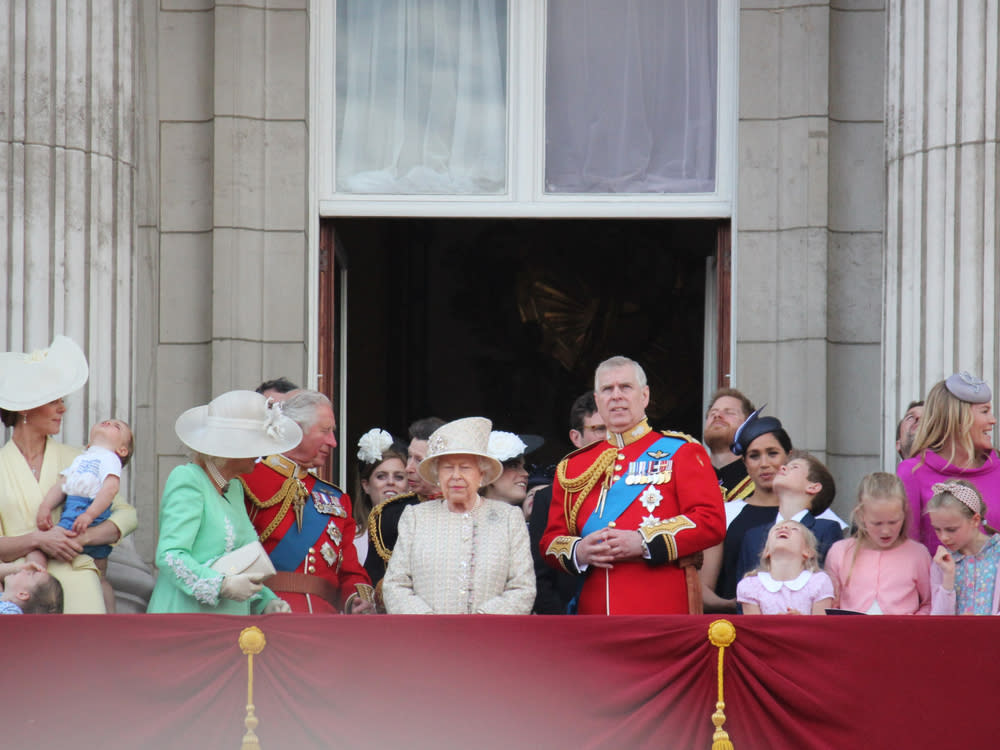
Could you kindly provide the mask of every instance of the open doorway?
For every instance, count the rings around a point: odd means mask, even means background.
[[[434,415],[447,420],[476,414],[492,418],[496,428],[541,435],[547,442],[531,459],[538,463],[553,463],[572,448],[567,439],[569,406],[579,394],[591,387],[595,364],[615,353],[633,357],[645,367],[652,391],[649,413],[651,425],[699,434],[703,410],[706,279],[706,259],[720,253],[720,236],[728,237],[728,222],[689,220],[350,219],[324,220],[323,234],[337,245],[336,260],[348,272],[346,318],[346,363],[347,423],[340,435],[351,467],[358,437],[371,426],[380,426],[405,439],[407,426],[415,418]],[[719,337],[726,349],[728,336],[728,287],[717,304],[727,319]]]

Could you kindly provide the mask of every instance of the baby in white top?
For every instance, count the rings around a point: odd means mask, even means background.
[[[62,474],[65,478],[64,482],[55,484],[47,493],[37,512],[36,523],[39,530],[46,531],[53,527],[52,512],[65,502],[58,526],[79,534],[92,526],[108,519],[112,502],[119,490],[121,470],[128,462],[133,452],[133,433],[123,420],[109,419],[94,425],[91,429],[88,446]],[[84,546],[84,553],[92,556],[103,579],[106,575],[108,557],[111,551],[111,545]],[[26,555],[26,559],[43,567],[47,566],[47,558],[41,550],[36,549]]]

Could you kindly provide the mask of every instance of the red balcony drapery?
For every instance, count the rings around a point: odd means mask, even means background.
[[[254,661],[254,701],[262,750],[325,748],[710,748],[716,689],[717,650],[706,638],[711,617],[355,617],[288,615],[248,618],[202,615],[0,617],[4,688],[0,706],[0,744],[7,748],[238,748],[244,732],[248,664],[236,641],[243,628],[256,624],[268,642]],[[737,750],[762,748],[937,747],[986,746],[992,742],[988,707],[1000,692],[1000,671],[995,667],[1000,621],[990,618],[913,617],[788,617],[733,617],[737,640],[725,653],[726,728]]]

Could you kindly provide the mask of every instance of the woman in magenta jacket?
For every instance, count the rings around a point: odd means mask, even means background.
[[[897,474],[904,484],[912,513],[911,536],[925,545],[932,556],[940,543],[924,511],[927,503],[933,495],[933,484],[956,478],[966,479],[973,483],[984,497],[990,510],[985,521],[995,528],[1000,522],[1000,458],[992,446],[992,430],[997,421],[992,410],[990,388],[985,382],[965,372],[959,372],[934,385],[927,396],[924,413],[914,441],[912,457],[899,464]]]

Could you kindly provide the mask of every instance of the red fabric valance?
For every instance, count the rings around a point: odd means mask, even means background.
[[[14,748],[240,748],[247,688],[247,659],[236,642],[243,627],[257,625],[268,644],[254,660],[254,700],[262,750],[329,748],[710,748],[716,689],[717,650],[706,639],[711,617],[364,617],[281,615],[248,618],[204,615],[124,615],[116,616],[0,616],[4,690],[0,703],[0,746]],[[976,718],[1000,692],[995,643],[1000,624],[995,618],[807,617],[733,617],[737,640],[725,653],[726,729],[737,749],[991,746],[991,724]]]

